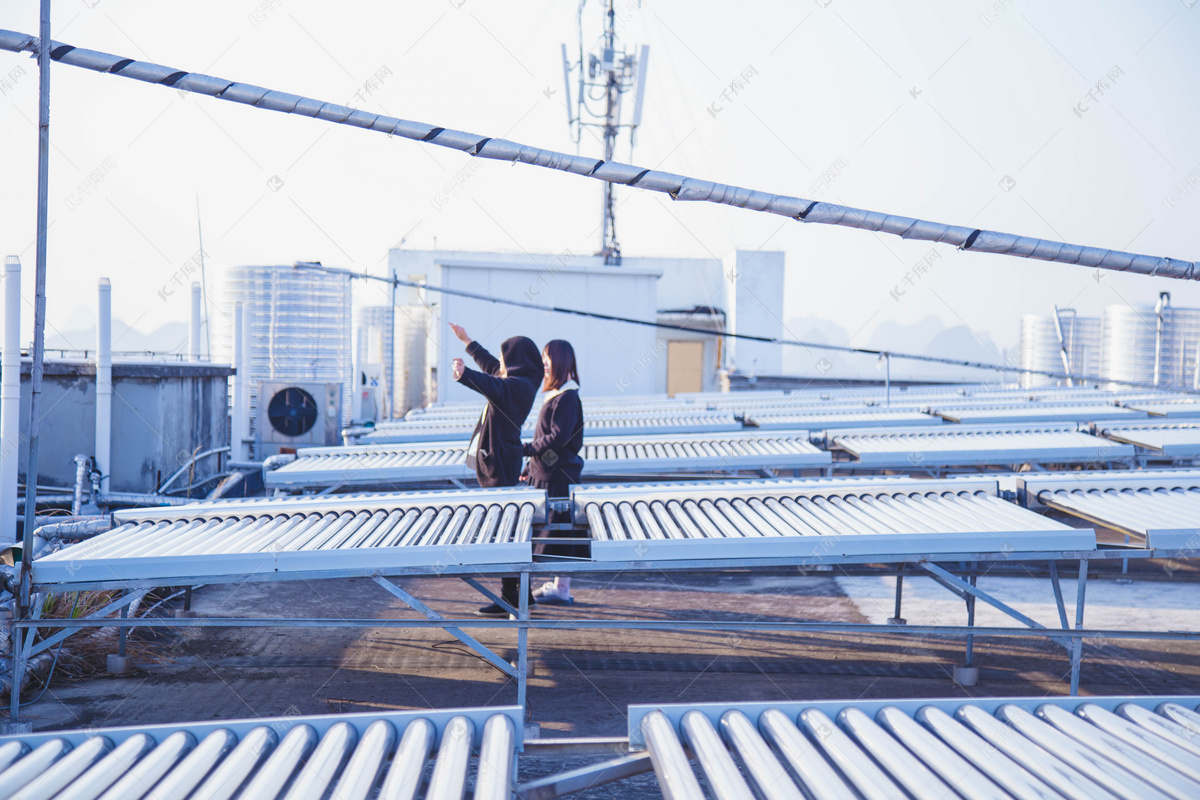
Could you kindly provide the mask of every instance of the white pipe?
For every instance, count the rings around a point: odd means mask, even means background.
[[[236,378],[241,387],[240,392],[242,399],[241,414],[235,422],[238,435],[238,447],[234,448],[235,460],[250,460],[250,410],[252,358],[251,341],[251,323],[253,315],[249,307],[244,307],[243,312],[243,321],[240,330],[242,358],[244,369],[239,370]]]
[[[86,455],[81,454],[77,454],[74,459],[76,466],[76,476],[75,491],[72,506],[72,515],[79,516],[82,511],[84,489],[89,477],[88,465],[90,460]]]
[[[247,455],[244,451],[244,444],[241,429],[241,422],[243,415],[243,406],[247,400],[244,391],[243,375],[245,368],[242,331],[244,323],[243,303],[235,303],[232,337],[233,341],[233,367],[235,372],[232,390],[232,407],[230,425],[231,457],[237,460],[246,460]]]
[[[2,387],[0,391],[0,461],[0,541],[16,541],[18,466],[18,456],[20,440],[19,419],[20,387],[20,262],[18,256],[7,256],[5,260],[4,284],[5,290],[3,353],[0,362],[2,373]]]
[[[110,479],[111,458],[112,359],[111,344],[111,286],[108,278],[100,278],[98,289],[98,307],[96,385],[95,464],[100,476],[99,488],[104,492],[112,487]]]
[[[189,344],[189,361],[194,362],[200,361],[201,351],[201,288],[199,282],[192,282],[191,287],[191,302]]]

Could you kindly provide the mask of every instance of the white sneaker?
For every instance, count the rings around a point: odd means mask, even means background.
[[[572,605],[574,601],[567,591],[565,591],[552,582],[548,582],[541,587],[540,593],[535,592],[539,604],[552,605]]]
[[[557,594],[557,585],[555,581],[546,581],[538,588],[533,590],[534,597],[539,599],[545,595],[553,595]]]

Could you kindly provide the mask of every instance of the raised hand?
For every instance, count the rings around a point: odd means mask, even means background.
[[[464,328],[453,323],[449,323],[452,330],[456,337],[465,344],[470,344],[473,340],[467,333]]]

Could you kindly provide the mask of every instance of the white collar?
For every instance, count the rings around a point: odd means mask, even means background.
[[[568,380],[567,382],[557,389],[545,393],[545,398],[547,401],[552,399],[565,391],[580,389],[578,383],[573,380]]]

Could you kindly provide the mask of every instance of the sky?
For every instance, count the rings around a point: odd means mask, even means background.
[[[645,112],[634,150],[623,136],[617,159],[699,178],[942,222],[1189,260],[1200,259],[1200,47],[1200,4],[1193,0],[1129,2],[868,2],[801,0],[733,5],[695,0],[617,0],[618,33],[627,47],[651,46]],[[196,276],[199,204],[211,314],[220,315],[218,276],[225,265],[308,261],[383,274],[389,247],[590,253],[597,250],[601,183],[536,167],[481,161],[444,149],[55,64],[52,85],[47,331],[52,335],[90,326],[99,277],[112,279],[115,315],[142,333],[187,318],[188,302],[180,287]],[[559,43],[578,48],[576,4],[536,0],[498,4],[467,0],[416,3],[213,0],[201,5],[119,0],[57,0],[52,37],[62,42],[475,133],[574,153],[565,106]],[[625,255],[721,257],[737,248],[783,250],[787,259],[785,314],[796,337],[815,329],[859,346],[885,338],[892,349],[928,346],[931,319],[997,360],[1016,343],[1022,313],[1048,314],[1053,303],[1095,316],[1109,304],[1152,305],[1159,291],[1170,291],[1175,306],[1200,306],[1200,286],[1181,282],[984,254],[709,204],[675,202],[657,193],[618,189],[618,234]],[[0,52],[0,249],[23,260],[24,340],[31,337],[35,240],[37,64],[27,56]],[[13,0],[0,5],[0,28],[37,33],[37,2]],[[600,32],[599,5],[593,0],[584,8],[585,50]],[[586,133],[578,150],[596,156],[600,145]]]

